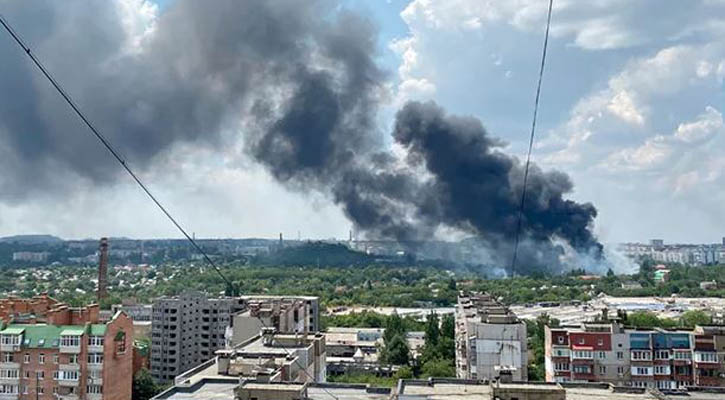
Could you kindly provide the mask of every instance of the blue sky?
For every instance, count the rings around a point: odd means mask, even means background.
[[[638,241],[659,237],[671,242],[717,242],[724,236],[725,170],[725,126],[722,115],[725,110],[725,0],[598,0],[592,1],[556,0],[533,161],[543,168],[565,171],[575,183],[570,198],[593,203],[599,210],[595,231],[603,242]],[[509,143],[505,151],[522,156],[528,137],[547,6],[546,0],[368,0],[343,0],[339,6],[368,16],[379,28],[379,62],[389,72],[387,98],[379,116],[381,132],[387,133],[395,111],[407,100],[435,100],[450,113],[477,116],[491,133]],[[337,207],[322,195],[292,192],[276,183],[262,168],[228,155],[181,145],[160,160],[175,171],[185,171],[183,181],[178,174],[144,173],[161,198],[173,200],[171,207],[197,236],[274,236],[279,232],[313,238],[344,237],[351,226]],[[20,203],[0,204],[0,234],[51,233],[66,237],[113,236],[164,237],[177,235],[132,184],[124,183],[92,191],[80,191],[65,199],[38,197]],[[157,0],[158,8],[142,0],[117,0],[108,4],[119,9],[129,40],[153,34],[153,24],[174,6],[173,0]]]

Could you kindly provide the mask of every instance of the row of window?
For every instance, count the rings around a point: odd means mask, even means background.
[[[77,381],[79,377],[79,371],[53,371],[53,378],[56,380],[66,380]],[[19,379],[19,369],[0,369],[0,378],[11,379]],[[89,373],[89,378],[98,379],[102,377],[101,371],[97,370],[91,370]],[[41,380],[45,378],[45,371],[40,370],[35,372],[35,377]],[[24,378],[30,379],[33,371],[24,371]]]
[[[88,364],[102,364],[103,360],[103,353],[88,353]],[[2,362],[9,363],[15,362],[13,353],[3,353],[1,358]],[[68,364],[78,364],[78,354],[69,354],[68,357]],[[40,353],[38,356],[38,364],[45,364],[46,358],[45,353]],[[25,353],[23,362],[26,364],[30,363],[31,359],[31,355],[29,353]],[[59,354],[53,354],[53,364],[59,364]]]
[[[0,385],[0,394],[29,394],[29,387],[24,385]],[[103,394],[103,387],[100,385],[86,385],[86,393],[91,394]],[[64,389],[68,392],[65,394],[77,394],[77,389],[74,387],[69,387]],[[44,387],[40,386],[36,388],[38,394],[44,394],[45,392]],[[53,394],[59,394],[59,388],[54,386],[53,390]]]

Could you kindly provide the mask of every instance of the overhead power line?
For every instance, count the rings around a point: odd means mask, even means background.
[[[141,188],[145,193],[171,222],[203,257],[206,262],[215,270],[225,283],[228,291],[234,292],[235,290],[231,281],[226,278],[219,268],[208,255],[177,221],[133,171],[115,148],[111,144],[91,123],[80,110],[70,97],[63,89],[59,83],[53,78],[49,72],[5,19],[1,14],[0,16],[0,22],[4,28],[29,57],[47,79],[77,115],[116,160],[120,163],[123,168]]]
[[[545,65],[552,14],[553,0],[549,0],[546,29],[545,34],[535,98],[533,115],[527,156],[525,165],[523,183],[520,206],[518,216],[515,238],[511,267],[511,277],[515,276],[517,256],[520,239],[524,209],[526,197],[529,168],[532,151],[535,135],[536,126],[540,97],[542,83]]]

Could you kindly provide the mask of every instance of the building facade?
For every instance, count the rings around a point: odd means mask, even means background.
[[[493,380],[498,378],[516,381],[528,381],[527,366],[528,362],[526,324],[521,321],[506,307],[489,295],[480,293],[461,293],[458,298],[456,313],[456,372],[458,378],[469,379],[484,379]]]
[[[586,324],[576,327],[545,328],[545,359],[546,381],[551,382],[605,382],[620,386],[674,390],[692,387],[708,387],[725,386],[725,373],[722,354],[725,349],[725,327],[698,327],[692,331],[647,330],[623,329],[619,324]]]
[[[123,313],[117,313],[108,323],[99,323],[97,305],[76,309],[59,303],[40,317],[45,321],[32,323],[0,322],[0,400],[130,400],[132,386],[133,330],[131,320]]]
[[[152,376],[159,382],[169,382],[178,375],[214,357],[216,351],[241,342],[245,339],[259,333],[260,327],[265,324],[282,332],[294,333],[296,328],[304,332],[316,332],[319,328],[319,301],[317,297],[271,296],[249,296],[218,298],[208,298],[205,294],[197,292],[188,292],[176,297],[167,297],[156,300],[152,308],[151,349],[150,363]],[[236,317],[241,314],[238,324],[240,330],[236,342],[232,328]],[[244,333],[241,328],[247,328]]]

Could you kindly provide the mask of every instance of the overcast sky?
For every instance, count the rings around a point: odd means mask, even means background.
[[[551,32],[533,160],[545,169],[556,169],[569,174],[574,184],[573,200],[593,203],[599,210],[594,231],[603,242],[640,241],[661,237],[669,242],[718,242],[725,233],[725,128],[723,124],[725,64],[725,0],[555,0]],[[523,155],[527,143],[546,14],[547,0],[395,0],[345,1],[339,6],[367,16],[378,27],[378,63],[388,72],[385,104],[377,116],[381,131],[389,134],[395,111],[407,100],[435,100],[451,113],[479,117],[490,133],[508,142],[507,153]],[[245,156],[233,132],[224,132],[225,146],[203,146],[193,141],[174,143],[138,167],[141,177],[187,228],[199,237],[273,237],[282,232],[288,237],[316,238],[345,237],[351,226],[339,208],[322,194],[291,190],[277,183],[266,170]],[[0,179],[0,211],[0,235],[46,233],[68,238],[111,236],[151,238],[180,236],[129,178],[122,177],[107,185],[91,179],[40,179],[36,168],[54,168],[56,163],[39,160],[23,174],[24,193],[10,193],[13,178]],[[74,83],[83,78],[85,64],[73,56],[74,47],[98,48],[108,60],[122,53],[141,52],[165,14],[174,11],[174,0],[159,4],[140,0],[97,2],[93,8],[104,7],[122,30],[123,46],[105,49],[103,40],[66,41],[59,51],[58,43],[71,22],[36,26],[13,8],[11,2],[0,0],[0,10],[45,60],[73,97]],[[30,74],[39,86],[43,81],[5,33],[0,38],[0,60],[21,59],[21,63],[0,69],[0,84],[19,98],[23,88],[12,74]],[[88,147],[63,153],[67,157],[94,160],[87,168],[117,168],[82,126],[69,123],[64,134],[85,137]],[[60,11],[80,30],[103,11],[79,6],[77,2]],[[0,155],[28,156],[14,148],[24,144],[0,136]],[[83,95],[78,102],[92,115],[95,110],[114,113],[102,104],[82,104]],[[92,66],[113,79],[113,63],[99,63]],[[3,169],[22,164],[6,157]],[[9,128],[0,120],[0,130]]]

